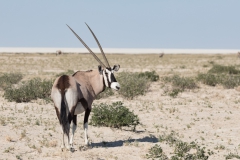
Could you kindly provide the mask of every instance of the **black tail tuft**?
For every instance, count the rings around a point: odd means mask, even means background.
[[[61,104],[60,119],[60,123],[62,126],[63,132],[67,135],[69,135],[70,126],[68,118],[67,109],[67,104],[65,100],[65,95],[62,96]]]

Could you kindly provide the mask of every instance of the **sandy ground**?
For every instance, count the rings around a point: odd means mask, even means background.
[[[187,142],[196,141],[200,146],[215,152],[208,158],[211,160],[222,160],[230,153],[238,154],[240,147],[240,134],[239,113],[240,93],[237,88],[233,89],[225,89],[221,86],[211,87],[199,83],[199,88],[192,91],[186,91],[173,98],[165,94],[164,82],[160,80],[151,84],[150,88],[146,95],[137,97],[132,100],[127,100],[116,94],[111,97],[94,101],[94,105],[102,102],[109,103],[120,101],[127,107],[139,116],[141,124],[136,129],[136,133],[126,129],[121,130],[105,127],[97,127],[89,125],[88,135],[91,142],[91,147],[85,150],[81,149],[84,144],[83,119],[83,115],[78,115],[78,127],[75,136],[74,144],[75,152],[70,152],[66,151],[62,152],[60,148],[61,136],[60,127],[52,103],[47,103],[42,100],[38,100],[28,103],[21,103],[9,102],[3,98],[3,91],[0,91],[0,159],[91,159],[95,160],[110,159],[120,159],[118,160],[134,159],[138,160],[145,159],[150,148],[156,144],[160,145],[169,157],[174,150],[164,143],[158,142],[159,135],[167,134],[173,131],[179,134],[182,140]],[[138,71],[155,70],[162,77],[177,74],[181,76],[195,76],[200,72],[205,73],[211,66],[211,62],[224,65],[235,65],[239,67],[240,62],[235,55],[164,55],[163,59],[155,55],[107,55],[111,64],[117,63],[121,64],[121,71]],[[34,77],[53,78],[55,74],[69,70],[82,70],[93,69],[97,67],[97,63],[89,54],[79,55],[73,54],[57,56],[53,55],[37,54],[0,54],[0,73],[13,72],[20,72],[24,74],[24,79],[28,79]]]

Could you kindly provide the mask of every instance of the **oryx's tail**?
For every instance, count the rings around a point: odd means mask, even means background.
[[[61,103],[60,118],[60,123],[62,126],[63,132],[67,135],[69,135],[70,126],[68,118],[69,114],[68,115],[68,110],[67,110],[68,108],[65,96],[65,92],[63,96],[62,94]]]
[[[57,86],[61,94],[61,106],[59,119],[60,123],[62,126],[63,132],[67,135],[69,135],[70,126],[69,121],[69,110],[68,105],[67,103],[65,94],[70,85],[69,82],[69,77],[66,75],[64,75],[60,77],[58,81]]]

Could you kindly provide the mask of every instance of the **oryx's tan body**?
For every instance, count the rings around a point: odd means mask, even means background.
[[[54,83],[52,88],[51,97],[53,100],[57,116],[62,127],[63,131],[63,136],[65,132],[68,137],[68,143],[67,148],[72,148],[73,143],[72,145],[75,130],[77,125],[77,114],[81,114],[81,113],[85,112],[84,121],[85,139],[85,143],[88,144],[87,131],[87,125],[88,117],[90,113],[93,101],[97,95],[105,89],[103,78],[103,75],[99,74],[99,70],[91,70],[89,71],[79,71],[71,75],[64,75],[57,78]],[[70,139],[69,141],[70,124],[72,125],[71,128],[72,130]],[[65,146],[64,139],[63,139],[62,148]]]
[[[64,79],[66,84],[71,84],[69,85],[64,85],[68,87],[64,88],[61,89],[65,90],[66,97],[67,95],[71,96],[71,104],[72,105],[68,105],[69,111],[70,112],[75,115],[82,113],[86,108],[87,106],[90,110],[91,109],[92,103],[96,96],[97,95],[104,90],[105,86],[104,87],[103,77],[104,76],[100,75],[98,70],[93,70],[89,71],[79,71],[73,74],[73,76],[68,76],[67,75],[68,79]],[[58,85],[62,79],[61,78],[62,76],[56,79],[53,85],[52,90],[51,96],[54,101],[55,106],[58,111],[56,112],[60,112],[61,105],[60,98],[61,94],[60,90],[61,90],[60,85]],[[68,101],[70,101],[70,100],[66,99]]]
[[[107,67],[100,60],[77,34],[68,26],[69,28],[74,34],[89,51],[93,56],[99,63],[98,70],[80,71],[77,72],[72,75],[63,75],[57,78],[54,83],[52,88],[51,97],[54,103],[56,113],[63,131],[62,133],[63,137],[62,142],[62,150],[65,146],[64,135],[66,135],[68,139],[67,149],[73,148],[73,141],[74,133],[77,127],[77,115],[84,112],[84,122],[85,140],[85,144],[88,145],[88,138],[87,134],[88,124],[88,119],[92,108],[92,104],[97,95],[101,92],[104,91],[105,87],[111,88],[115,90],[120,90],[120,84],[116,80],[114,75],[114,71],[118,71],[121,65],[115,65],[111,68],[110,66],[100,44],[92,31],[88,25],[88,27],[95,39],[100,49],[106,63]]]
[[[61,50],[57,50],[56,52],[56,56],[59,55],[63,54],[62,53],[62,51]]]

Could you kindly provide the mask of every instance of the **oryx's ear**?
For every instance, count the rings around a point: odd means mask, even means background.
[[[119,70],[120,66],[121,65],[114,65],[112,69],[112,70],[117,71]]]
[[[103,67],[100,65],[98,65],[98,69],[100,74],[102,75],[103,73]]]

